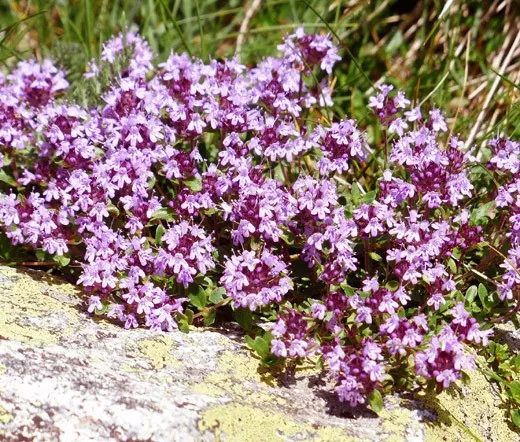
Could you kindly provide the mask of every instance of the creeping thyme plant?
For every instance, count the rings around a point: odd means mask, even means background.
[[[51,62],[22,61],[0,81],[0,144],[2,157],[0,219],[5,237],[43,261],[53,261],[64,270],[80,267],[77,283],[85,290],[87,312],[111,318],[128,328],[143,326],[162,331],[188,330],[190,326],[236,321],[249,333],[248,341],[268,365],[282,367],[306,360],[317,362],[346,407],[370,403],[376,410],[383,394],[394,389],[447,388],[476,365],[470,345],[487,345],[492,323],[515,317],[520,285],[520,143],[506,138],[494,138],[477,154],[450,131],[442,111],[418,107],[389,84],[376,85],[366,103],[374,117],[371,128],[347,117],[337,121],[331,113],[334,64],[341,59],[329,36],[306,34],[299,29],[278,47],[279,53],[247,68],[236,59],[206,62],[176,53],[158,65],[147,43],[135,32],[118,35],[104,45],[101,58],[89,63],[84,80],[101,99],[76,105],[69,97],[66,75]],[[384,146],[371,145],[369,133],[376,129],[384,133]],[[362,184],[358,178],[369,171],[375,179]]]

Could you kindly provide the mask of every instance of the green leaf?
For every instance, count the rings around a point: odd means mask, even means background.
[[[356,293],[356,289],[352,287],[345,282],[344,282],[340,284],[340,286],[341,288],[347,296],[352,296]]]
[[[47,258],[47,254],[44,250],[40,249],[37,249],[35,252],[36,257],[38,261],[42,262],[46,260]]]
[[[370,204],[371,203],[375,200],[377,194],[375,190],[373,191],[367,192],[363,197],[362,199],[364,203]]]
[[[193,310],[189,309],[185,309],[184,314],[186,316],[188,324],[191,325],[193,322],[194,313]]]
[[[391,280],[387,282],[385,286],[386,288],[393,292],[397,291],[400,286],[400,284],[398,281],[394,280]]]
[[[151,191],[155,186],[157,181],[157,179],[155,175],[153,175],[148,182],[148,187]]]
[[[457,272],[457,266],[455,261],[451,258],[449,258],[447,262],[449,268],[452,274],[456,274]]]
[[[285,180],[284,170],[282,165],[283,164],[279,163],[275,165],[273,169],[273,174],[275,179],[281,182],[284,182]]]
[[[13,187],[17,187],[17,183],[14,179],[14,178],[9,175],[2,169],[0,169],[0,181],[1,181]]]
[[[361,196],[360,195],[360,191],[359,187],[357,184],[357,183],[352,185],[351,194],[351,198],[353,203],[356,204],[359,202]]]
[[[111,203],[110,202],[107,206],[107,211],[111,214],[115,216],[118,216],[120,213],[119,209],[113,204]]]
[[[158,220],[173,221],[174,219],[174,212],[169,208],[160,208],[152,215],[151,220]]]
[[[208,296],[204,288],[199,286],[198,286],[194,292],[189,294],[188,296],[192,305],[200,309],[201,309],[205,308],[208,303]]]
[[[500,383],[504,382],[504,379],[492,371],[486,371],[486,374],[492,379]]]
[[[224,299],[224,295],[226,294],[226,290],[222,287],[218,287],[213,290],[209,296],[209,300],[211,303],[216,304],[220,302]]]
[[[472,303],[475,299],[477,295],[478,290],[476,286],[472,285],[474,286],[471,286],[467,289],[465,297],[467,301],[467,302]]]
[[[70,257],[63,255],[54,255],[52,259],[55,262],[61,267],[63,267],[67,266],[70,262]]]
[[[361,298],[364,299],[368,299],[371,295],[372,293],[368,291],[361,291],[358,293]]]
[[[180,331],[186,333],[190,332],[189,331],[189,324],[186,317],[180,316],[179,317],[177,320],[178,326]]]
[[[190,325],[192,324],[193,316],[193,311],[187,308],[184,312],[176,315],[176,320],[180,331],[186,333],[190,332]]]
[[[516,427],[520,428],[520,409],[512,409],[511,412],[511,417],[512,421]]]
[[[459,260],[461,258],[462,254],[462,253],[460,249],[461,248],[455,247],[452,252],[452,256],[456,259]]]
[[[372,259],[373,260],[377,262],[381,262],[382,261],[382,257],[378,254],[375,252],[370,252],[369,255]]]
[[[383,402],[383,398],[379,390],[373,390],[369,397],[369,403],[370,407],[374,412],[378,414],[382,411],[384,403]]]
[[[480,299],[484,305],[487,300],[488,296],[488,292],[486,287],[481,283],[479,283],[478,290],[478,295]]]
[[[233,311],[233,317],[237,322],[244,330],[248,332],[252,329],[253,319],[253,315],[250,309],[244,308],[238,308]]]
[[[210,326],[215,322],[216,316],[216,308],[210,308],[206,310],[202,313],[203,318],[203,322],[205,326]]]
[[[514,381],[510,383],[509,388],[511,395],[514,400],[520,404],[520,381]]]
[[[493,298],[488,292],[486,286],[481,283],[480,283],[478,287],[478,295],[483,307],[485,311],[489,311],[493,306],[494,305]]]
[[[280,237],[285,243],[289,245],[293,245],[294,243],[294,234],[290,232],[284,232]]]
[[[270,354],[270,344],[269,340],[264,337],[257,336],[254,340],[250,337],[246,335],[246,343],[248,347],[258,354],[262,359],[267,358]]]
[[[157,226],[155,234],[155,241],[156,245],[160,244],[162,240],[162,238],[166,230],[162,224],[161,224]]]
[[[488,220],[494,218],[496,210],[496,206],[494,201],[490,201],[476,208],[471,212],[470,219],[470,223],[473,225],[483,225],[487,224]]]
[[[206,209],[204,210],[204,214],[208,216],[210,216],[214,214],[219,212],[219,211],[216,207],[212,207],[208,209]]]
[[[191,190],[195,192],[200,192],[198,191],[202,190],[202,184],[201,180],[196,178],[192,178],[192,179],[186,180],[185,179],[184,184]]]

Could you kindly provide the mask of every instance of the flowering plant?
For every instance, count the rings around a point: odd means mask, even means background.
[[[403,93],[381,83],[367,104],[374,114],[373,126],[385,133],[384,147],[372,146],[368,131],[353,119],[331,120],[333,65],[341,58],[328,36],[308,35],[299,29],[279,46],[279,54],[248,68],[235,59],[206,62],[175,53],[158,66],[146,41],[131,31],[113,38],[104,45],[100,60],[90,62],[85,76],[94,91],[108,77],[99,103],[87,106],[68,101],[66,75],[51,62],[21,61],[9,75],[0,78],[0,126],[1,168],[0,221],[6,239],[65,269],[81,266],[77,281],[88,296],[87,311],[115,319],[128,328],[142,326],[165,331],[230,319],[229,312],[250,336],[247,341],[269,366],[278,366],[316,357],[341,400],[352,406],[368,403],[377,411],[382,394],[392,389],[447,388],[475,364],[466,344],[487,344],[491,323],[517,312],[520,281],[520,143],[503,138],[494,139],[477,159],[458,137],[450,134],[441,110],[414,107]]]

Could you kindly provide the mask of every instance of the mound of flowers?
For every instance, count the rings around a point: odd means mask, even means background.
[[[112,38],[104,45],[101,58],[90,63],[83,82],[102,90],[93,105],[75,104],[64,72],[50,62],[22,61],[0,81],[0,132],[1,166],[0,223],[6,238],[39,260],[53,261],[65,271],[81,267],[77,281],[88,296],[87,311],[112,318],[128,328],[142,326],[165,331],[218,321],[238,321],[252,337],[247,340],[269,366],[280,367],[308,359],[319,363],[326,378],[333,381],[339,398],[351,406],[371,402],[375,408],[381,394],[395,389],[446,388],[475,365],[467,344],[487,344],[491,323],[518,309],[520,242],[520,144],[504,138],[492,139],[476,159],[450,131],[441,110],[415,108],[404,94],[387,85],[378,85],[367,104],[374,117],[368,128],[350,118],[331,118],[333,66],[341,58],[328,36],[306,35],[299,29],[278,47],[279,54],[248,68],[235,59],[206,62],[176,53],[157,66],[147,42],[132,31]],[[368,133],[384,132],[385,146],[371,145]]]

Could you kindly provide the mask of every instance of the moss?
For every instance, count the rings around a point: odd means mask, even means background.
[[[44,345],[58,343],[61,337],[69,335],[74,331],[73,326],[79,325],[79,314],[72,306],[46,294],[49,288],[44,278],[36,279],[24,274],[18,274],[15,269],[1,268],[2,276],[13,279],[14,283],[9,289],[2,292],[2,308],[0,312],[0,336],[4,338],[24,342],[30,342],[37,345]],[[74,288],[66,283],[59,286],[59,291],[65,296],[69,293],[76,292]],[[59,312],[59,324],[53,326],[48,320],[51,314],[56,316]]]
[[[181,365],[171,354],[172,344],[173,346],[171,339],[164,336],[160,336],[156,338],[140,340],[138,344],[139,351],[150,361],[155,370],[159,370],[166,366],[173,367]]]

